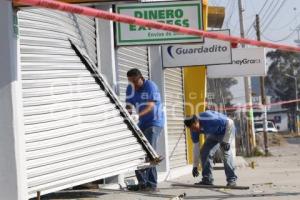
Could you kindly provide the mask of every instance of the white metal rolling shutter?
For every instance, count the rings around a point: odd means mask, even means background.
[[[169,144],[170,166],[172,168],[183,166],[187,165],[186,141],[184,131],[185,133],[185,129],[183,121],[184,119],[184,98],[183,81],[182,70],[177,68],[175,69],[169,68],[164,70],[165,82],[165,90],[167,121],[168,138]]]
[[[79,34],[82,41],[83,48],[86,49],[87,53],[94,63],[97,63],[97,54],[96,35],[96,30],[95,19],[93,18],[80,15],[69,14],[73,19],[77,28]]]
[[[124,122],[124,120],[116,106],[107,95],[99,86],[70,46],[68,37],[84,48],[83,41],[87,42],[88,52],[92,59],[96,62],[94,24],[93,20],[83,17],[79,17],[80,33],[74,19],[69,14],[41,9],[28,9],[18,12],[19,20],[21,65],[22,73],[23,101],[26,148],[26,159],[29,197],[33,197],[39,191],[44,194],[76,185],[122,173],[129,170],[133,170],[145,160],[145,152],[133,133]]]
[[[145,79],[149,79],[149,69],[148,52],[148,48],[145,46],[140,46],[136,47],[119,47],[117,51],[118,71],[119,90],[120,98],[122,102],[125,102],[126,94],[126,88],[128,84],[127,77],[127,71],[133,68],[138,68],[142,73]]]

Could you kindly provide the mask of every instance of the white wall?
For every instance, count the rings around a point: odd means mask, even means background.
[[[147,48],[149,48],[149,58],[150,66],[151,80],[155,82],[157,84],[161,94],[161,99],[163,100],[165,99],[164,82],[164,73],[162,65],[161,49],[158,45],[153,45]],[[165,125],[163,133],[161,136],[159,140],[158,147],[158,151],[159,155],[162,155],[166,158],[159,164],[158,169],[159,172],[165,172],[169,170],[169,160],[168,143],[167,122],[166,124],[167,117],[167,113],[165,113]],[[165,106],[166,106],[165,102],[162,102],[165,110],[166,110]]]
[[[108,82],[111,86],[116,91],[117,86],[116,67],[116,58],[114,44],[114,40],[113,23],[114,22],[105,20],[97,19],[97,32],[98,58],[100,70],[103,75],[104,75]],[[112,12],[112,5],[100,5],[96,8],[107,11]]]
[[[24,152],[24,139],[21,119],[22,113],[18,111],[21,109],[20,100],[21,94],[19,78],[21,77],[17,65],[17,38],[13,28],[13,10],[11,1],[1,0],[0,3],[0,76],[0,200],[23,200],[27,199],[26,190],[24,158],[23,154]]]
[[[287,113],[268,113],[268,120],[274,120],[275,115],[276,116],[280,116],[281,118],[281,122],[279,123],[275,123],[274,122],[276,129],[278,125],[280,127],[279,131],[288,131],[288,117]]]

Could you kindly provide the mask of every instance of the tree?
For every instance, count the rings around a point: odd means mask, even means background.
[[[233,78],[220,78],[218,79],[208,79],[208,85],[207,90],[209,95],[208,96],[208,100],[212,103],[216,104],[220,106],[232,106],[231,101],[233,98],[233,96],[231,92],[230,91],[230,87],[236,84],[237,84],[237,80]]]
[[[272,62],[269,68],[268,74],[266,80],[266,88],[267,94],[273,97],[278,101],[285,101],[289,100],[298,99],[295,94],[295,90],[297,89],[299,94],[299,87],[295,85],[295,80],[288,76],[296,77],[299,84],[300,72],[300,54],[292,52],[285,52],[277,50],[276,51],[272,51],[267,54],[267,56]],[[297,123],[295,121],[297,113],[296,111],[297,105],[296,101],[295,103],[283,104],[282,108],[283,107],[289,109],[290,116],[294,116],[289,119],[289,122],[294,121],[294,131]]]
[[[295,94],[295,84],[294,80],[290,77],[286,76],[286,74],[296,77],[299,81],[300,63],[300,54],[292,52],[285,52],[277,50],[273,51],[267,53],[267,56],[272,62],[269,68],[268,73],[266,80],[266,86],[267,94],[275,98],[276,100],[281,101],[296,99]],[[283,107],[291,108],[295,108],[296,103],[291,104],[287,104]]]

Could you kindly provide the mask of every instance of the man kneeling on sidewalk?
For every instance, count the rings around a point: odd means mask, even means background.
[[[227,180],[227,186],[236,186],[237,177],[235,173],[235,167],[233,161],[233,157],[232,152],[230,148],[230,143],[235,136],[235,128],[233,120],[222,114],[214,111],[207,111],[199,114],[198,116],[194,115],[185,119],[184,122],[187,127],[191,129],[191,135],[193,143],[193,168],[192,173],[194,177],[199,176],[198,168],[199,162],[199,152],[201,156],[202,174],[202,180],[197,184],[206,185],[213,185],[213,181],[214,181],[212,173],[213,163],[213,159],[214,155],[220,146],[223,154],[223,159],[225,172]],[[200,152],[199,145],[199,134],[204,134],[207,136],[204,144]]]

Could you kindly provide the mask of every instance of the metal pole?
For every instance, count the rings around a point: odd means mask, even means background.
[[[255,134],[254,130],[253,117],[252,101],[252,97],[251,90],[252,92],[251,85],[251,81],[250,77],[245,77],[244,80],[245,89],[246,103],[248,105],[249,109],[246,113],[247,113],[247,130],[248,134],[247,135],[249,143],[249,146],[247,150],[249,156],[251,154],[252,150],[256,145]],[[239,14],[240,30],[240,34],[243,39],[245,37],[243,19],[243,14],[242,1],[240,0],[238,0]],[[246,45],[242,44],[242,48],[245,48],[245,46]]]
[[[299,121],[299,112],[298,114],[299,108],[299,102],[297,101],[296,104],[296,127],[297,135],[299,135],[299,123],[298,125]],[[298,100],[298,83],[297,78],[298,77],[294,76],[295,82],[295,100],[297,100]]]
[[[262,75],[260,78],[261,97],[261,98],[263,110],[262,116],[263,122],[263,131],[264,141],[265,155],[267,155],[269,154],[268,143],[267,126],[268,125],[267,118],[266,102],[265,85],[265,79]],[[256,27],[255,25],[256,30],[257,40],[259,41],[261,40],[260,25],[260,21],[258,13],[256,16]]]
[[[238,0],[239,14],[240,31],[240,34],[243,39],[245,36],[244,30],[243,17],[243,11],[242,4],[241,0]],[[245,44],[242,44],[242,47],[245,48]]]

